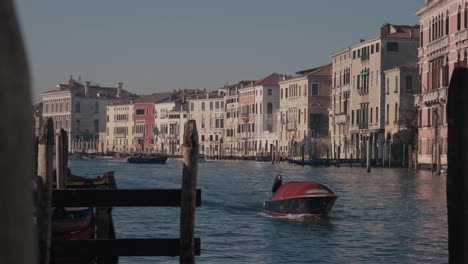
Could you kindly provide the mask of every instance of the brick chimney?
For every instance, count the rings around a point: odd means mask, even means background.
[[[121,91],[123,87],[123,82],[118,82],[117,87],[117,92],[116,97],[119,98],[120,98],[121,95]]]
[[[88,96],[89,94],[90,81],[86,81],[85,84],[85,96]]]

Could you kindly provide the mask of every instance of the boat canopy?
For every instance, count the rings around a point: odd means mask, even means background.
[[[272,199],[275,200],[279,200],[294,197],[309,195],[336,195],[329,188],[321,184],[315,182],[309,181],[291,181],[284,184],[277,190]]]

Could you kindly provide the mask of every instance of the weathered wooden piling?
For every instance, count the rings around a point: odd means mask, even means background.
[[[39,137],[38,156],[38,175],[41,181],[39,192],[40,192],[41,201],[39,201],[38,216],[38,228],[40,231],[39,243],[40,263],[46,264],[49,263],[50,255],[51,229],[51,208],[52,194],[53,172],[54,135],[54,130],[52,118],[48,118],[43,124]]]
[[[468,263],[468,210],[466,209],[468,205],[468,115],[468,104],[466,104],[466,98],[468,98],[468,69],[464,68],[456,68],[453,73],[448,92],[448,104],[447,108],[448,130],[448,166],[450,170],[447,174],[446,186],[447,190],[448,233],[449,251],[449,263]]]
[[[1,86],[0,93],[0,110],[2,114],[2,129],[0,129],[0,170],[2,174],[2,182],[0,186],[0,207],[3,213],[0,219],[0,240],[2,244],[0,248],[0,263],[36,263],[36,247],[33,223],[32,196],[33,156],[33,140],[32,135],[30,83],[28,67],[21,36],[12,0],[0,1],[0,82]]]
[[[370,147],[371,147],[370,144],[370,136],[368,136],[366,141],[367,149],[366,147],[367,151],[366,155],[367,157],[367,172],[369,173],[371,172],[370,159],[370,150],[371,152]]]
[[[65,186],[63,182],[64,178],[63,157],[63,150],[62,133],[58,132],[55,136],[55,153],[56,167],[55,172],[56,182],[56,186],[58,189],[62,189],[66,187]]]
[[[194,242],[195,205],[196,199],[196,188],[197,180],[198,162],[197,157],[199,148],[198,133],[195,120],[190,120],[185,123],[183,149],[183,157],[184,161],[183,168],[181,199],[180,231],[180,257],[179,259],[180,263],[195,263]]]

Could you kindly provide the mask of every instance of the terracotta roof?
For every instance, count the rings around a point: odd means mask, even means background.
[[[402,65],[401,64],[401,68],[419,68],[419,62],[416,58],[415,60],[409,62]]]
[[[309,73],[306,75],[310,77],[311,76],[319,77],[326,76],[331,76],[332,68],[332,63],[328,63],[330,64],[323,65],[319,67],[316,68],[316,70]]]
[[[389,38],[400,38],[415,39],[419,39],[420,31],[420,26],[418,25],[395,25],[389,24],[387,23],[382,26],[380,31],[379,32],[378,36],[380,37]],[[387,31],[383,30],[387,28]]]
[[[135,99],[134,102],[135,103],[157,103],[168,99],[173,93],[173,92],[161,92],[159,93],[155,93],[148,95],[141,96]]]

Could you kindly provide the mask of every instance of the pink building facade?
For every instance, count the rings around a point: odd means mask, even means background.
[[[418,50],[420,83],[421,83],[421,94],[415,97],[415,103],[418,109],[418,163],[436,166],[447,164],[447,124],[446,111],[449,82],[453,71],[456,67],[467,67],[468,29],[468,0],[425,0],[424,6],[417,13],[420,19],[420,46]]]

